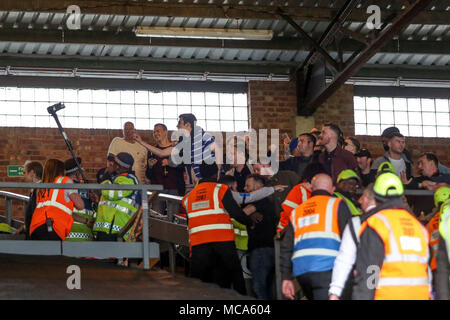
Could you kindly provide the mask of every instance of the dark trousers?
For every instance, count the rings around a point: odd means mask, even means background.
[[[192,255],[191,258],[191,276],[199,279],[204,282],[214,282],[223,287],[229,287],[229,275],[231,277],[233,288],[238,292],[245,295],[246,294],[245,283],[243,277],[241,265],[237,254],[234,241],[228,241],[226,242],[215,242],[197,245],[191,248]]]
[[[308,300],[328,300],[328,292],[331,281],[332,274],[332,270],[322,272],[312,272],[306,273],[296,277],[297,280],[304,294]]]
[[[62,239],[57,235],[55,231],[48,232],[47,226],[45,223],[34,230],[30,237],[31,240],[57,240],[61,241]]]
[[[109,233],[98,231],[100,232],[97,232],[96,240],[99,241],[117,241],[117,234],[107,234]]]

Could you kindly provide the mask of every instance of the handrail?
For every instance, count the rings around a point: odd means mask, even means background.
[[[168,194],[160,193],[158,194],[158,198],[165,200],[167,200],[175,202],[181,202],[183,198],[184,197],[172,195]],[[149,191],[147,194],[150,195],[153,193]]]
[[[31,240],[23,241],[10,241],[4,240],[0,241],[0,252],[5,253],[28,254],[54,254],[84,257],[89,257],[96,256],[103,257],[104,255],[121,257],[136,257],[143,258],[144,262],[144,268],[149,270],[149,257],[156,251],[155,246],[149,246],[149,233],[148,226],[149,210],[147,197],[142,197],[143,221],[143,243],[125,243],[112,245],[110,242],[70,243],[63,241],[61,245],[55,245],[55,241],[35,241]],[[141,184],[137,185],[91,184],[65,184],[43,183],[5,182],[0,182],[0,188],[44,189],[100,190],[135,190],[147,194],[147,190],[158,191],[164,190],[162,185],[147,185]],[[4,196],[7,200],[7,207],[11,206],[12,198],[15,194],[4,191]],[[11,217],[7,217],[7,221],[11,222]]]
[[[19,194],[14,193],[0,190],[0,197],[4,197],[9,199],[21,201],[26,202],[28,202],[30,197]]]

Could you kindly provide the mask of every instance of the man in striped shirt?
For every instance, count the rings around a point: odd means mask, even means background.
[[[197,120],[195,115],[189,113],[187,114],[180,114],[177,126],[178,129],[182,135],[178,144],[171,148],[167,148],[162,150],[143,142],[139,135],[135,135],[135,140],[159,157],[170,157],[169,164],[178,165],[182,164],[186,165],[192,182],[195,186],[195,182],[202,178],[199,167],[202,162],[205,162],[209,164],[215,162],[215,143],[214,138],[200,127],[195,124]]]

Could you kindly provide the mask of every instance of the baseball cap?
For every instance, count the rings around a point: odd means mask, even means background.
[[[116,163],[120,165],[122,167],[126,169],[130,169],[132,168],[134,163],[134,159],[130,154],[125,152],[118,153],[115,159]]]
[[[364,149],[360,149],[360,151],[355,154],[355,157],[364,157],[371,158],[371,154],[369,150],[366,148],[362,148]]]
[[[395,133],[400,133],[399,129],[396,127],[394,126],[386,128],[383,132],[382,131],[381,137],[390,138]]]

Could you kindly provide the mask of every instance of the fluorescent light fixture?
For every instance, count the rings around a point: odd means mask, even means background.
[[[191,28],[169,27],[139,26],[135,27],[135,35],[141,37],[158,37],[181,38],[217,39],[244,40],[271,40],[273,36],[273,31],[271,30],[233,29],[200,28]]]

